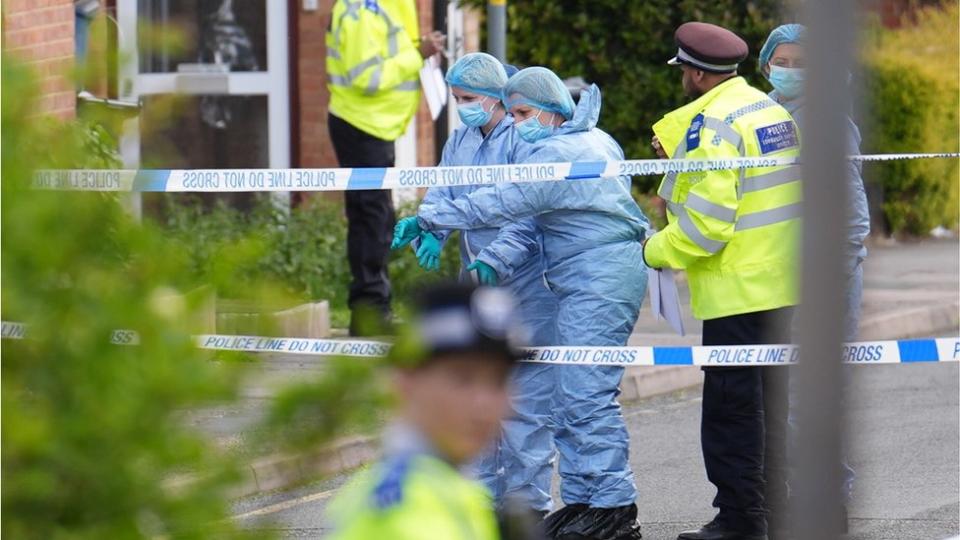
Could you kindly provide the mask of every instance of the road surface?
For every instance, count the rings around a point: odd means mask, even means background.
[[[858,475],[854,497],[850,510],[851,540],[940,539],[960,534],[960,364],[915,364],[911,365],[856,366],[850,390],[850,461]],[[638,503],[644,536],[647,540],[674,539],[679,531],[705,523],[714,515],[709,505],[715,491],[705,478],[699,446],[699,388],[692,389],[631,404],[624,409],[631,437],[631,460],[640,492]],[[345,479],[337,477],[294,491],[250,498],[236,502],[235,512],[244,526],[274,529],[284,538],[322,538],[325,524],[322,514],[328,500]]]

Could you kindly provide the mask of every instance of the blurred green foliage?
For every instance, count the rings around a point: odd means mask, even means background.
[[[11,538],[129,538],[167,536],[202,538],[210,535],[203,530],[227,515],[226,492],[237,477],[233,461],[211,451],[200,436],[182,427],[174,412],[182,408],[233,398],[241,372],[237,363],[211,362],[193,346],[188,326],[197,302],[181,295],[186,258],[156,230],[133,223],[113,196],[96,193],[41,192],[29,189],[33,170],[40,167],[113,166],[115,157],[98,129],[78,123],[64,123],[38,118],[32,97],[39,95],[30,74],[10,58],[4,58],[2,109],[2,318],[28,323],[27,340],[3,340],[2,387],[2,533]],[[140,346],[119,346],[108,343],[113,329],[133,329],[140,333]],[[174,471],[205,471],[195,482],[172,490],[169,481]],[[242,536],[226,522],[217,528]]]
[[[871,153],[927,152],[958,152],[960,145],[960,39],[957,22],[960,15],[957,2],[949,2],[942,8],[928,7],[918,13],[915,21],[906,21],[903,27],[892,30],[875,27],[864,39],[866,97],[864,151]],[[958,190],[960,186],[960,163],[955,159],[899,161],[866,165],[864,176],[869,181],[877,182],[882,187],[882,208],[889,232],[925,235],[939,224],[955,230],[958,224]]]
[[[508,3],[507,59],[519,67],[541,65],[551,68],[562,78],[580,76],[601,88],[604,103],[599,125],[621,144],[627,157],[633,159],[655,157],[650,146],[651,126],[665,114],[684,103],[679,69],[666,65],[666,61],[676,54],[673,31],[684,22],[696,20],[718,24],[734,30],[749,43],[752,54],[741,66],[740,73],[755,84],[763,80],[757,71],[756,56],[771,29],[777,24],[782,2],[777,0],[717,0],[710,2],[687,0],[563,0],[528,0]],[[643,193],[654,192],[660,181],[660,177],[646,176],[635,180]],[[468,4],[481,8],[485,3],[480,0],[468,0]]]
[[[266,198],[259,199],[252,209],[245,212],[220,203],[206,210],[199,201],[183,195],[167,195],[162,225],[167,236],[177,243],[189,261],[189,273],[198,280],[224,266],[228,266],[235,279],[223,283],[216,292],[220,297],[245,298],[251,281],[266,279],[283,286],[290,302],[330,300],[335,325],[345,327],[348,321],[347,295],[350,279],[349,265],[346,256],[346,222],[342,205],[318,198],[288,212],[282,212]],[[459,270],[459,249],[455,235],[443,251],[440,271],[426,272],[420,268],[411,249],[394,251],[389,267],[395,295],[397,312],[404,313],[411,291],[429,281],[455,278]],[[255,257],[248,258],[244,263],[225,259],[224,252],[233,250],[238,239],[256,239],[259,249]],[[413,215],[415,205],[401,206],[398,215]]]
[[[9,538],[80,539],[262,537],[263,531],[244,531],[229,519],[231,489],[242,479],[235,454],[216,448],[208,438],[186,425],[185,412],[234,402],[245,376],[255,375],[258,363],[241,354],[212,354],[197,349],[192,338],[210,301],[209,290],[228,291],[259,302],[285,302],[286,290],[314,287],[313,282],[292,280],[280,287],[269,286],[270,276],[311,274],[317,258],[292,259],[296,256],[330,255],[326,261],[344,260],[327,252],[316,254],[319,237],[307,235],[304,221],[260,222],[257,226],[295,231],[290,233],[254,234],[254,229],[236,230],[232,221],[195,221],[209,254],[183,231],[179,238],[153,222],[137,223],[124,208],[124,195],[87,192],[40,191],[31,188],[34,171],[41,168],[112,168],[118,165],[114,142],[99,125],[43,118],[37,111],[38,86],[29,69],[8,57],[2,58],[2,95],[0,236],[0,305],[3,320],[27,323],[26,339],[0,341],[2,471],[0,533]],[[275,447],[298,443],[321,444],[380,413],[383,402],[375,377],[376,362],[358,363],[335,362],[317,380],[281,393],[280,405],[264,430],[276,435]],[[115,329],[137,331],[139,345],[110,344]],[[253,272],[264,263],[287,266],[266,277]],[[284,252],[272,252],[274,239],[281,238]],[[295,214],[293,220],[319,217]]]

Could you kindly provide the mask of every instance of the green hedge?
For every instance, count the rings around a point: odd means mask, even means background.
[[[598,84],[603,92],[603,110],[599,126],[610,133],[622,146],[628,158],[654,158],[649,145],[652,134],[651,127],[662,115],[684,103],[679,70],[665,64],[677,52],[673,37],[674,29],[684,22],[696,20],[718,24],[733,29],[748,42],[752,54],[739,70],[752,82],[767,88],[757,70],[756,55],[771,29],[778,24],[781,2],[774,0],[717,0],[709,2],[682,0],[581,0],[575,1],[528,0],[508,3],[508,60],[520,66],[541,65],[551,68],[562,77],[582,76],[586,81]],[[638,179],[638,187],[645,192],[653,191],[659,183],[659,177],[646,176]],[[482,7],[483,3],[472,0],[472,4]]]
[[[167,194],[162,225],[167,235],[181,246],[191,262],[191,280],[202,284],[210,277],[229,271],[234,278],[226,282],[230,288],[216,291],[221,298],[247,299],[249,293],[246,284],[264,280],[281,285],[291,301],[330,300],[335,326],[345,326],[348,320],[347,299],[350,274],[346,253],[346,222],[341,205],[320,199],[287,213],[280,212],[264,197],[251,210],[243,211],[219,203],[209,210],[189,196]],[[393,252],[389,268],[399,312],[403,312],[411,291],[426,281],[447,278],[455,278],[459,269],[459,249],[454,235],[443,252],[440,272],[427,272],[419,268],[411,249],[403,249]],[[240,264],[224,257],[224,253],[236,251],[236,244],[242,240],[256,253],[251,262]],[[401,207],[398,215],[411,215],[413,207]]]
[[[867,37],[865,55],[867,104],[864,117],[867,122],[863,149],[870,153],[926,152],[957,152],[960,145],[960,98],[957,21],[960,12],[955,2],[943,9],[928,8],[919,13],[916,23],[897,30],[876,30]],[[871,201],[881,205],[888,232],[927,235],[936,225],[957,228],[959,167],[956,159],[902,161],[870,165],[865,169],[865,179],[880,186],[883,201]]]

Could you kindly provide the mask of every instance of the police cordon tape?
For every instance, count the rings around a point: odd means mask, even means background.
[[[652,159],[471,166],[364,168],[242,169],[215,169],[165,170],[157,169],[123,170],[40,170],[35,174],[33,188],[48,190],[123,192],[258,192],[366,190],[478,185],[606,178],[628,175],[662,175],[673,172],[679,173],[735,169],[747,169],[800,164],[800,157],[739,157],[726,159],[697,160],[693,159]],[[903,153],[848,156],[851,161],[874,162],[920,159],[959,158],[960,153]]]
[[[683,365],[723,367],[790,365],[797,363],[799,348],[794,345],[746,345],[739,346],[652,347],[646,346],[601,347],[595,346],[566,346],[529,348],[522,361],[529,362],[572,365],[641,366]],[[373,358],[386,356],[392,344],[387,342],[364,340],[314,339],[300,338],[208,334],[194,336],[198,348],[206,350],[326,356],[340,356]],[[843,346],[842,361],[848,364],[886,364],[932,362],[960,362],[960,338],[946,338],[877,341],[848,343]],[[2,339],[25,339],[27,332],[26,325],[14,322],[2,322]],[[115,330],[110,337],[110,342],[119,345],[135,345],[140,343],[138,332],[131,330]]]

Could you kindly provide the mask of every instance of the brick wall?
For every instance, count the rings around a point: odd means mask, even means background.
[[[417,115],[417,166],[435,166],[439,158],[436,154],[434,141],[435,137],[435,128],[425,98],[421,97],[421,103]],[[417,0],[420,31],[421,35],[434,30],[433,19],[433,0]],[[441,29],[444,33],[446,29]]]
[[[76,94],[74,83],[68,78],[74,63],[74,5],[72,0],[4,0],[2,4],[2,45],[5,52],[30,62],[35,67],[39,80],[41,92],[38,103],[38,112],[48,113],[64,118],[75,116]]]
[[[326,87],[325,60],[326,53],[325,36],[334,0],[321,0],[317,11],[304,11],[300,0],[289,2],[289,9],[297,9],[295,38],[298,51],[297,65],[299,101],[292,108],[294,114],[299,114],[299,162],[293,165],[303,167],[330,167],[338,165],[327,131],[327,105],[330,97]],[[432,165],[436,163],[434,144],[433,124],[424,100],[417,114],[418,165]],[[417,0],[421,34],[432,29],[432,0]]]

